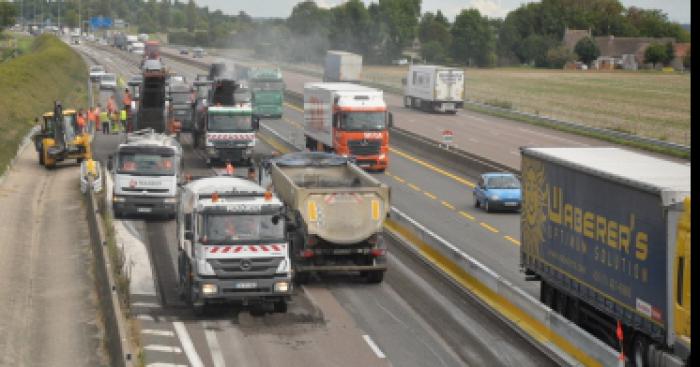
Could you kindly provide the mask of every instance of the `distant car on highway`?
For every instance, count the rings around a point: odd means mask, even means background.
[[[192,57],[195,58],[201,58],[205,55],[205,51],[201,48],[199,47],[192,49]]]
[[[487,212],[495,210],[507,210],[520,211],[522,200],[521,183],[514,174],[508,173],[499,173],[493,172],[487,173],[481,175],[478,183],[473,190],[473,196],[474,206],[483,208]]]
[[[179,51],[179,54],[182,55],[186,55],[190,52],[185,48],[181,48]]]
[[[98,80],[106,73],[105,68],[101,65],[95,65],[90,67],[89,72],[90,79],[94,80]]]
[[[112,73],[106,73],[101,76],[100,81],[100,89],[116,89],[117,85],[116,75]]]
[[[409,59],[403,58],[399,59],[392,60],[392,64],[397,65],[407,65],[409,63],[408,60]]]

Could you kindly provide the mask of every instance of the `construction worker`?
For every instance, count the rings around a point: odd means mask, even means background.
[[[77,122],[78,128],[79,129],[78,133],[83,134],[86,130],[86,119],[84,113],[84,111],[81,107],[78,112],[76,118],[77,118]]]
[[[95,113],[95,109],[94,107],[90,107],[87,112],[88,128],[88,130],[90,134],[94,134],[97,123],[96,124],[97,117]]]
[[[128,116],[126,107],[125,107],[121,109],[120,114],[121,127],[123,131],[126,129],[127,123],[127,116]]]
[[[116,104],[115,100],[114,95],[110,95],[110,96],[107,103],[107,110],[110,115],[112,115],[116,110]]]
[[[106,110],[102,110],[99,114],[99,119],[102,125],[102,130],[103,134],[109,134],[110,132],[110,117],[107,111]]]
[[[112,132],[116,132],[117,133],[121,131],[120,126],[119,120],[119,116],[118,112],[115,107],[113,112],[110,113],[110,121],[112,129],[111,128]]]
[[[126,88],[124,92],[124,95],[122,101],[124,108],[130,108],[132,100],[132,98],[130,92],[128,88]]]
[[[100,118],[101,112],[101,105],[99,102],[95,108],[94,107],[94,112],[96,124],[96,129],[101,127],[101,122],[102,122]]]

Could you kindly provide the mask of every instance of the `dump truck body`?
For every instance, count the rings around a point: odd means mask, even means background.
[[[521,219],[521,266],[531,279],[542,279],[541,300],[586,329],[594,331],[608,330],[607,341],[615,345],[615,321],[621,321],[633,355],[647,355],[647,345],[656,345],[657,350],[665,350],[668,356],[686,358],[690,351],[689,334],[686,353],[676,342],[681,340],[673,329],[679,300],[675,294],[685,271],[689,272],[689,267],[679,273],[673,266],[679,264],[679,223],[684,210],[683,201],[690,196],[690,166],[616,148],[523,148],[522,152],[523,204]]]
[[[288,154],[272,161],[269,168],[272,185],[277,194],[287,207],[291,224],[294,229],[292,255],[296,272],[347,270],[369,271],[379,282],[386,268],[385,251],[382,236],[383,223],[390,209],[390,189],[347,159],[333,154],[316,152],[301,152]]]

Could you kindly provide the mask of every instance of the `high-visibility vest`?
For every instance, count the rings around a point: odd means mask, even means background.
[[[120,113],[120,116],[122,121],[126,121],[127,119],[127,113],[125,109],[122,109]]]
[[[101,122],[105,122],[109,121],[109,116],[107,111],[103,111],[99,113],[100,120]]]
[[[95,113],[89,111],[87,115],[88,117],[88,121],[95,122],[97,117]]]

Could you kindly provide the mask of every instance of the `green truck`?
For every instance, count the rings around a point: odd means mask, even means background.
[[[249,70],[249,86],[252,92],[253,104],[253,113],[255,116],[269,118],[281,118],[283,112],[284,92],[285,86],[282,77],[281,70],[277,67],[256,67]]]

